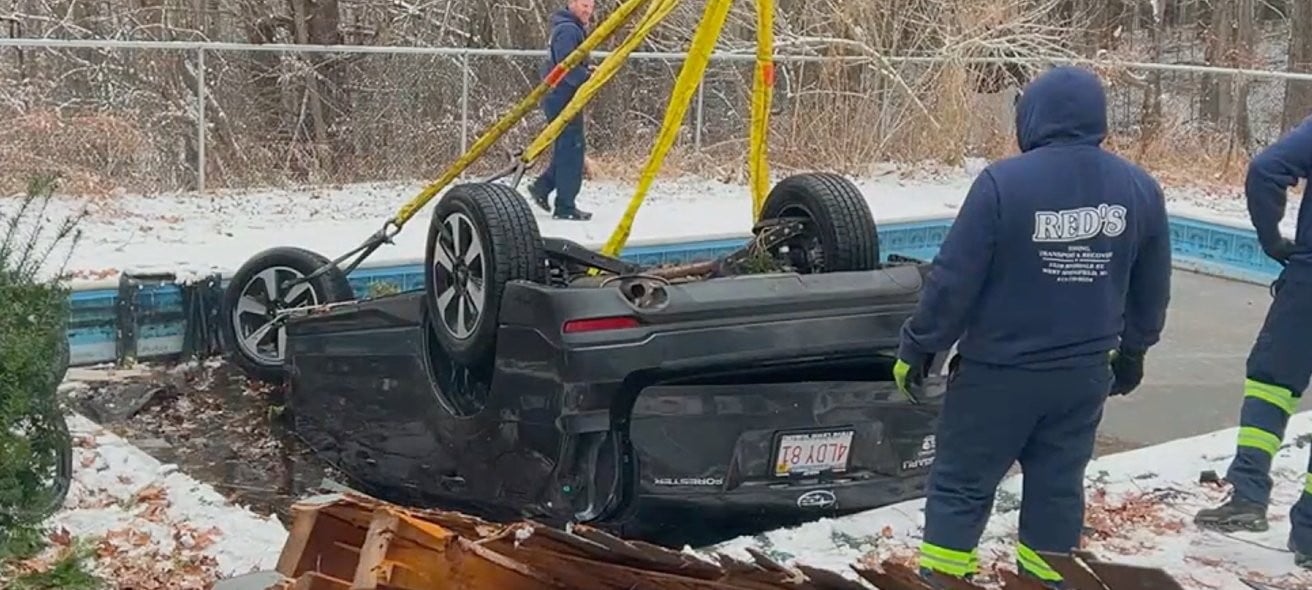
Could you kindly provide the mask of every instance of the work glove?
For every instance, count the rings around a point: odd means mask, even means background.
[[[1121,350],[1113,350],[1110,354],[1110,364],[1115,378],[1110,392],[1111,396],[1127,395],[1139,386],[1143,378],[1144,352]]]
[[[1283,266],[1287,264],[1290,257],[1294,252],[1296,247],[1293,241],[1283,237],[1273,243],[1261,245],[1266,255],[1278,262]]]
[[[910,360],[899,358],[894,365],[893,374],[895,382],[899,390],[914,404],[922,403],[918,395],[923,387],[927,357],[921,356]]]

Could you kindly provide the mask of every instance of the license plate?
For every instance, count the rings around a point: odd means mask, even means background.
[[[776,477],[786,477],[797,474],[811,475],[826,471],[839,472],[846,471],[851,449],[853,431],[824,432],[785,434],[779,439],[774,470]]]

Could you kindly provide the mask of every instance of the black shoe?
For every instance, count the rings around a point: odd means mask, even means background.
[[[1312,570],[1312,553],[1307,553],[1301,552],[1295,546],[1291,537],[1287,543],[1287,547],[1294,555],[1295,565],[1298,567]]]
[[[564,211],[558,210],[553,216],[554,219],[561,220],[565,220],[586,221],[592,219],[592,213],[578,209],[571,209],[573,210]]]
[[[1199,511],[1194,518],[1194,523],[1201,528],[1216,531],[1229,533],[1242,531],[1261,532],[1267,531],[1269,527],[1266,516],[1266,506],[1233,498],[1218,507]]]
[[[549,213],[552,211],[548,198],[549,191],[544,191],[536,184],[529,184],[528,191],[532,200],[538,207]]]

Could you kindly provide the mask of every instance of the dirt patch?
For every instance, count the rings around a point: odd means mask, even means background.
[[[83,371],[71,376],[88,385],[73,395],[74,408],[163,463],[176,464],[181,471],[212,486],[235,504],[247,506],[260,515],[274,515],[285,524],[290,522],[289,506],[297,499],[331,490],[333,481],[344,481],[341,475],[320,460],[288,430],[281,412],[281,394],[276,390],[251,386],[237,368],[215,361],[170,367],[145,367],[131,371]]]

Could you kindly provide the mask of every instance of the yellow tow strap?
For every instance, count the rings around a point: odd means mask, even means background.
[[[538,105],[543,96],[557,85],[566,73],[581,63],[583,56],[610,38],[631,19],[640,5],[647,4],[647,9],[633,31],[616,50],[606,57],[563,110],[525,149],[520,157],[522,164],[529,164],[549,148],[565,127],[621,68],[628,57],[683,0],[625,0],[592,34],[506,115],[496,122],[459,158],[434,181],[398,210],[391,222],[398,228],[402,226]],[[701,82],[712,52],[725,24],[733,0],[707,0],[706,6],[674,88],[655,144],[624,214],[601,252],[609,256],[618,256],[630,235],[637,214],[677,136],[692,98]],[[774,0],[757,0],[758,23],[756,61],[752,98],[748,156],[749,183],[751,188],[753,221],[758,219],[768,191],[769,177],[767,145],[770,107],[775,76],[773,59],[774,41],[773,26]]]
[[[688,55],[673,88],[662,126],[650,156],[641,174],[636,191],[619,223],[602,250],[602,255],[617,256],[628,239],[637,213],[669,149],[673,145],[695,91],[700,82],[727,17],[732,0],[707,0],[702,19],[693,37]]]
[[[553,70],[552,74],[540,83],[506,115],[499,120],[474,142],[470,149],[445,170],[436,181],[428,185],[397,211],[392,221],[397,228],[401,227],[481,156],[507,132],[537,106],[542,97],[558,83],[560,77],[580,63],[586,54],[611,37],[627,22],[639,6],[652,0],[626,0],[610,16]]]
[[[614,52],[606,57],[556,118],[534,139],[524,151],[521,158],[524,163],[531,163],[548,148],[563,131],[564,127],[585,107],[600,90],[621,68],[629,56],[664,19],[680,4],[683,0],[652,0],[644,16],[635,29]]]
[[[769,176],[767,146],[770,108],[775,80],[775,70],[772,58],[774,39],[773,29],[774,11],[774,0],[757,0],[757,39],[756,66],[752,98],[748,158],[749,183],[752,195],[752,222],[758,222],[769,189]]]

